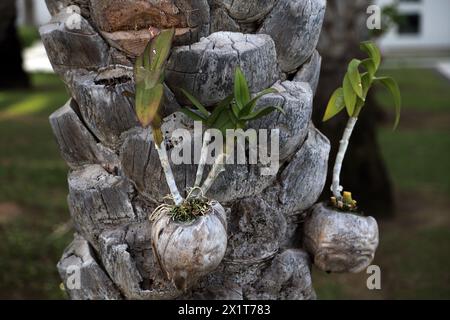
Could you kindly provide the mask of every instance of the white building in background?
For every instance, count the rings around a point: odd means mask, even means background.
[[[33,10],[34,8],[33,17],[34,23],[38,26],[42,25],[46,23],[50,20],[51,16],[48,10],[46,5],[45,0],[28,0],[33,2]],[[25,0],[16,0],[17,12],[18,16],[17,18],[17,22],[19,25],[24,24],[25,20]]]
[[[384,51],[407,51],[411,50],[420,51],[428,51],[432,50],[439,51],[446,51],[450,50],[450,0],[397,0],[399,5],[398,8],[400,14],[403,18],[403,23],[399,26],[392,29],[381,39],[380,45]],[[380,6],[393,3],[393,0],[376,0]]]

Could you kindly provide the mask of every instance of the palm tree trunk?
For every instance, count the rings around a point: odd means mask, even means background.
[[[75,1],[63,1],[64,5],[76,4],[82,6],[82,16],[69,11],[54,17],[59,20],[42,27],[40,32],[52,65],[67,85],[72,97],[70,102],[51,116],[50,120],[62,155],[71,168],[68,179],[69,191],[68,202],[77,235],[59,262],[58,268],[70,297],[80,299],[120,298],[137,299],[197,298],[204,299],[314,299],[315,295],[311,282],[309,257],[300,246],[302,216],[317,200],[325,184],[329,142],[311,123],[313,90],[319,74],[320,58],[315,50],[325,9],[325,0],[304,0],[234,1],[181,0],[158,2],[139,0],[111,1]],[[280,169],[275,176],[260,176],[262,165],[227,165],[223,173],[212,184],[206,195],[218,201],[227,209],[228,231],[228,250],[219,268],[200,280],[185,293],[178,291],[161,270],[151,248],[151,225],[146,217],[162,202],[169,191],[151,133],[139,126],[134,111],[134,100],[124,93],[134,89],[132,62],[150,39],[149,28],[177,27],[176,45],[167,66],[165,101],[166,115],[162,126],[169,161],[177,141],[171,141],[171,134],[177,127],[192,130],[192,125],[177,111],[183,101],[176,89],[181,87],[191,92],[208,107],[231,93],[234,69],[240,65],[254,93],[275,85],[281,93],[264,96],[260,105],[281,105],[287,116],[272,114],[251,124],[256,129],[280,128]],[[196,166],[188,164],[172,165],[173,175],[181,192],[193,186],[196,179]],[[74,267],[81,273],[81,287],[78,291],[69,284]],[[242,33],[211,32],[220,30],[237,31]]]
[[[28,26],[35,26],[36,24],[35,19],[34,4],[34,0],[24,0],[24,23]]]

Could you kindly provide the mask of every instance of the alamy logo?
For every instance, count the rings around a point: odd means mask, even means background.
[[[76,290],[81,289],[81,274],[80,267],[76,265],[72,265],[68,266],[66,271],[67,277],[64,285],[66,289],[71,290]]]
[[[206,148],[202,148],[203,142],[202,134],[203,134],[202,122],[194,121],[194,132],[184,129],[177,129],[173,131],[170,140],[174,142],[174,147],[171,154],[171,160],[175,165],[188,164],[198,164],[203,152],[206,152],[206,159],[205,163],[210,165],[214,164],[219,154],[226,153],[226,156],[222,162],[226,164],[247,164],[254,165],[258,164],[262,165],[260,175],[274,175],[278,172],[279,166],[279,129],[261,129],[257,131],[253,129],[244,130],[240,129],[235,130],[231,129],[226,130],[225,136],[218,129],[207,129],[204,135],[206,142]]]
[[[367,274],[370,274],[366,282],[367,288],[370,290],[381,290],[381,270],[379,266],[377,265],[371,265],[366,269]]]
[[[381,8],[377,5],[370,5],[367,9],[366,13],[370,15],[367,20],[366,25],[369,30],[380,30],[381,28]]]

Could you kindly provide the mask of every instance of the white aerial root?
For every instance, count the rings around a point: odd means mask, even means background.
[[[166,149],[164,145],[164,141],[158,146],[156,143],[155,145],[160,159],[161,165],[163,169],[170,192],[175,203],[175,205],[180,205],[183,201],[183,199],[179,192],[178,188],[177,188],[174,176],[172,171],[170,165]]]
[[[337,154],[333,170],[332,184],[331,189],[333,196],[337,199],[342,199],[341,191],[342,193],[343,188],[340,184],[340,175],[345,154],[347,150],[350,138],[358,118],[356,117],[350,117],[347,123],[342,139],[341,138],[338,154]]]
[[[225,170],[226,153],[222,151],[216,159],[213,165],[211,170],[208,175],[201,188],[203,194],[206,194],[210,188],[221,172]]]
[[[207,149],[208,144],[210,141],[211,137],[210,132],[206,129],[204,136],[200,159],[199,158],[199,163],[197,168],[196,177],[194,185],[194,189],[195,188],[200,186],[203,175],[205,165],[206,161],[208,148]]]

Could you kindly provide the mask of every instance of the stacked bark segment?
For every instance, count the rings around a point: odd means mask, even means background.
[[[71,168],[69,175],[69,207],[77,232],[74,241],[67,249],[57,267],[64,281],[69,277],[71,267],[78,266],[83,280],[81,289],[67,289],[69,296],[75,299],[161,299],[184,298],[245,299],[315,299],[310,273],[311,262],[307,253],[300,249],[302,222],[306,211],[317,201],[325,182],[330,142],[311,124],[312,103],[320,72],[320,55],[315,51],[325,8],[325,0],[232,1],[224,0],[163,0],[159,1],[129,0],[46,0],[53,15],[52,21],[39,30],[55,70],[65,81],[73,99],[52,115],[50,121],[63,157]],[[164,132],[168,138],[177,127],[193,130],[193,123],[177,111],[185,102],[178,89],[185,88],[209,107],[231,93],[234,69],[239,65],[245,74],[253,93],[274,86],[280,93],[267,95],[259,102],[261,106],[279,104],[285,111],[285,115],[274,113],[251,124],[254,129],[280,129],[280,167],[274,176],[261,176],[262,165],[229,165],[212,187],[208,196],[220,202],[226,209],[228,232],[228,246],[224,260],[215,271],[199,280],[188,292],[180,292],[166,279],[154,257],[150,243],[151,227],[147,217],[168,192],[150,132],[139,127],[134,112],[134,101],[127,92],[135,91],[131,64],[150,38],[149,28],[177,27],[176,45],[167,66]],[[192,186],[195,176],[196,165],[172,165],[179,189]],[[169,156],[175,141],[167,139]],[[67,8],[72,5],[80,7],[80,14]]]

